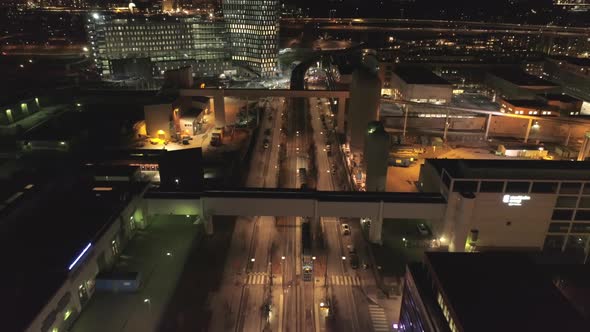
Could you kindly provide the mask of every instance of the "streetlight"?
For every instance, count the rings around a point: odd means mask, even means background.
[[[285,260],[287,258],[285,256],[281,256],[281,260]]]
[[[149,298],[145,298],[143,302],[148,304],[148,309],[151,314],[151,300]]]
[[[342,256],[342,260],[346,260],[346,256]]]
[[[251,262],[255,262],[255,258],[251,258]]]

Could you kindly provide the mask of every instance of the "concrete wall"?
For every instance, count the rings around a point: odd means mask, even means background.
[[[162,129],[165,132],[166,138],[170,138],[170,123],[172,112],[172,104],[158,104],[156,105],[148,105],[144,106],[144,112],[146,127],[146,131],[148,136],[153,137],[158,137],[157,132]]]
[[[443,100],[447,102],[447,103],[451,101],[452,95],[452,85],[436,85],[414,84],[409,84],[405,86],[405,90],[401,92],[405,100],[419,99],[428,99]]]
[[[477,247],[533,247],[542,248],[556,200],[557,194],[525,194],[532,198],[528,201],[523,201],[522,206],[509,206],[502,202],[503,193],[478,193],[475,202],[475,206],[471,220],[470,228],[479,230],[479,239],[477,243]],[[451,201],[457,193],[452,193],[450,199]]]
[[[153,199],[144,199],[147,206],[146,211],[148,216],[159,215],[167,215],[171,214],[178,215],[202,215],[200,199]]]
[[[51,331],[54,327],[61,331],[66,331],[82,310],[83,306],[78,295],[78,289],[82,284],[86,288],[89,301],[93,295],[95,279],[99,272],[99,260],[104,259],[105,267],[111,266],[117,258],[114,254],[111,248],[113,240],[117,242],[119,246],[119,254],[120,254],[128,240],[134,233],[129,226],[130,218],[131,213],[139,206],[140,200],[132,200],[131,202],[123,212],[110,226],[98,240],[96,240],[82,258],[72,270],[69,277],[39,313],[26,330],[31,332],[44,331],[43,324],[46,319],[51,316],[55,317],[53,322],[46,331]],[[62,298],[68,298],[61,307],[58,305]],[[64,319],[66,311],[72,311],[67,320]],[[125,234],[121,234],[121,229],[125,229]],[[83,248],[79,248],[81,253]],[[66,265],[63,269],[67,269]]]

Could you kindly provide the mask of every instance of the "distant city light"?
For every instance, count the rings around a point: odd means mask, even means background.
[[[101,16],[97,13],[93,13],[92,16],[95,20],[98,20],[100,17]]]

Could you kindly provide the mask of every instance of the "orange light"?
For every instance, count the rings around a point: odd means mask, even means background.
[[[204,89],[206,85],[204,84],[206,83],[201,83],[200,86],[201,89]]]
[[[159,135],[163,135],[166,133],[164,131],[160,129],[160,130],[157,131],[157,134]]]

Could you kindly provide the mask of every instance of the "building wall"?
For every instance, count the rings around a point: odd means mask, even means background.
[[[157,138],[159,130],[163,130],[167,138],[171,137],[170,136],[170,129],[172,113],[172,104],[159,104],[155,105],[144,105],[144,113],[146,125],[147,136]]]
[[[95,62],[102,77],[109,78],[113,75],[112,60],[131,58],[149,58],[154,66],[154,74],[158,75],[163,74],[161,70],[176,69],[187,65],[197,64],[194,68],[199,72],[213,69],[219,71],[211,74],[218,75],[231,68],[218,68],[217,64],[227,64],[230,58],[229,39],[224,20],[205,20],[195,17],[156,16],[148,18],[140,17],[121,18],[116,16],[98,15],[88,15],[86,27]],[[198,64],[207,66],[202,68]],[[208,62],[214,63],[211,67]]]
[[[525,194],[531,197],[529,201],[524,201],[522,206],[509,206],[502,201],[504,193],[477,193],[475,200],[475,205],[470,225],[471,229],[477,229],[479,233],[478,247],[525,247],[542,249],[545,237],[550,221],[557,194]],[[450,200],[459,193],[452,193]]]
[[[279,1],[275,0],[227,0],[223,2],[223,9],[224,17],[227,22],[229,31],[232,51],[232,60],[237,63],[245,66],[263,77],[269,77],[274,76],[278,53],[279,13]]]
[[[31,323],[26,330],[27,332],[50,331],[55,327],[60,331],[67,331],[73,322],[93,295],[96,276],[102,269],[107,269],[112,266],[127,242],[135,233],[136,220],[130,218],[136,210],[141,209],[141,200],[134,197],[127,206],[108,228],[99,239],[95,241],[79,262],[73,267],[68,278]],[[79,294],[80,287],[85,287],[87,295],[86,303],[82,303]],[[113,241],[118,248],[117,252],[113,252]],[[70,314],[65,320],[66,313]]]

